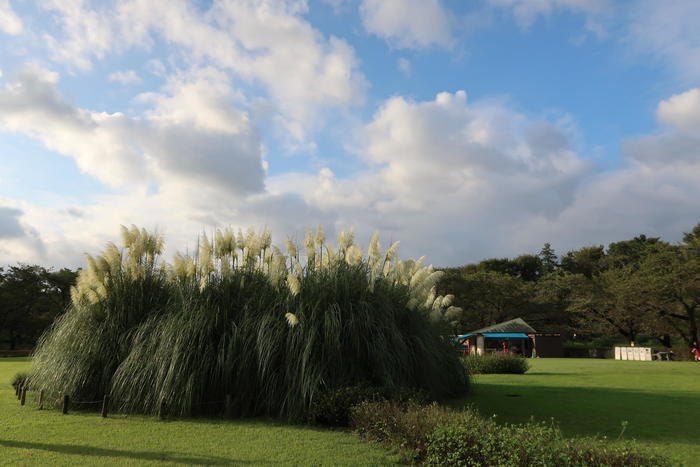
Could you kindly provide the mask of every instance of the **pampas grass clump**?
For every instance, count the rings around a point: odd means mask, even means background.
[[[434,287],[441,274],[418,260],[399,261],[395,256],[398,242],[382,252],[378,235],[373,236],[366,257],[354,242],[352,232],[340,233],[336,247],[327,244],[322,228],[306,233],[303,257],[297,245],[288,239],[286,255],[274,246],[269,231],[217,231],[212,240],[202,236],[196,257],[177,254],[171,265],[161,261],[162,237],[134,227],[122,228],[123,250],[110,243],[101,256],[90,257],[74,291],[71,307],[42,338],[37,349],[30,378],[32,386],[54,395],[69,394],[78,400],[97,400],[107,393],[120,411],[149,414],[194,415],[229,411],[229,415],[273,415],[296,419],[305,419],[312,403],[325,392],[359,384],[398,389],[405,387],[423,389],[436,399],[459,395],[466,390],[468,379],[449,341],[441,337],[450,322],[458,319],[461,310],[451,306],[451,296],[436,296]]]

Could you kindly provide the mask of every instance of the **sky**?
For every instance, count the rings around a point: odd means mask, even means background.
[[[221,228],[269,227],[278,245],[288,237],[301,241],[307,228],[322,225],[329,236],[352,227],[361,243],[378,230],[385,245],[400,239],[402,257],[425,256],[437,266],[455,266],[488,258],[537,253],[546,241],[560,254],[582,246],[606,244],[644,234],[675,242],[700,219],[700,0],[167,0],[0,0],[0,264],[33,263],[56,267],[77,267],[109,241],[118,241],[119,226],[133,224],[165,234],[168,254],[195,248],[197,236]]]

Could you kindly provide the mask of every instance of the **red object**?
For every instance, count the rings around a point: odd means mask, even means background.
[[[700,360],[700,348],[696,347],[692,349],[691,352],[696,360]]]

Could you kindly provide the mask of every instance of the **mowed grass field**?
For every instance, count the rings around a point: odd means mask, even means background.
[[[105,420],[97,413],[74,412],[63,416],[59,410],[37,410],[34,395],[28,398],[24,407],[20,406],[10,382],[15,373],[28,370],[30,363],[27,359],[0,358],[0,465],[152,464],[202,464],[219,465],[242,464],[339,465],[396,464],[397,458],[377,445],[364,442],[347,432],[326,430],[286,424],[268,420],[229,421],[200,419],[196,420],[160,420],[150,417],[111,415]]]
[[[499,422],[526,422],[532,418],[548,422],[553,418],[566,436],[583,435],[598,435],[613,439],[619,438],[623,421],[628,422],[624,435],[624,439],[632,439],[686,466],[700,466],[700,362],[653,362],[588,359],[532,359],[530,371],[524,375],[476,375],[472,394],[465,399],[453,402],[456,407],[473,406],[484,416],[495,414]]]
[[[396,463],[399,459],[377,445],[363,442],[349,433],[290,425],[268,420],[225,421],[221,420],[159,420],[148,417],[113,415],[104,420],[96,413],[72,413],[66,416],[55,410],[37,411],[34,397],[29,398],[25,407],[20,406],[9,383],[13,375],[28,368],[30,363],[27,359],[0,358],[0,462],[4,465],[50,464],[55,465],[92,464],[314,464],[379,465]],[[526,422],[532,418],[549,422],[553,418],[567,436],[598,435],[617,440],[624,420],[628,422],[624,436],[687,466],[700,466],[700,365],[692,362],[637,362],[585,359],[531,359],[532,369],[525,375],[477,375],[471,396],[452,403],[457,408],[471,405],[487,416],[495,414],[500,422]]]

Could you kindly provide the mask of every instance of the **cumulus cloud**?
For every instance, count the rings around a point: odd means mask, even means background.
[[[23,23],[13,10],[9,0],[0,0],[0,30],[6,34],[11,35],[17,35],[23,32]]]
[[[46,248],[38,232],[32,227],[25,225],[23,218],[26,214],[23,209],[13,206],[4,205],[12,201],[6,199],[0,198],[0,262],[8,263],[13,263],[31,258],[40,261],[46,258]]]
[[[22,213],[21,210],[13,208],[0,206],[0,238],[11,238],[23,236],[24,232],[19,222],[19,217]]]
[[[53,11],[62,27],[64,37],[46,36],[54,58],[83,69],[90,68],[92,60],[103,58],[107,53],[132,48],[149,48],[160,38],[185,55],[187,63],[219,67],[254,85],[262,84],[267,91],[270,102],[276,106],[280,131],[295,141],[305,140],[309,132],[321,125],[325,109],[342,108],[363,102],[367,82],[358,69],[358,62],[353,49],[346,41],[333,36],[325,37],[301,16],[309,10],[305,1],[285,0],[217,0],[204,12],[185,1],[169,1],[167,9],[147,0],[130,0],[94,7],[80,0],[69,2],[48,2],[45,7]]]
[[[74,159],[81,170],[114,187],[190,182],[199,182],[208,187],[215,186],[232,193],[249,193],[262,191],[264,174],[259,136],[245,113],[230,106],[232,93],[224,76],[204,70],[171,80],[162,92],[150,94],[142,98],[153,102],[153,109],[141,118],[129,117],[119,113],[110,114],[82,109],[66,101],[57,91],[58,75],[31,64],[20,69],[0,93],[0,128],[33,136],[50,149]]]
[[[662,101],[658,106],[657,111],[657,116],[660,121],[676,127],[681,130],[691,132],[697,132],[700,127],[700,88],[695,88],[683,93],[675,95],[666,100]]]
[[[124,70],[112,72],[108,76],[108,80],[111,82],[115,82],[119,83],[123,85],[136,85],[142,82],[141,78],[138,76],[134,70]]]
[[[612,171],[600,171],[572,145],[570,122],[539,119],[514,110],[507,101],[489,100],[470,102],[464,92],[440,93],[433,100],[415,101],[399,96],[387,99],[361,131],[353,151],[367,165],[360,173],[342,176],[325,167],[316,173],[286,173],[267,178],[265,191],[233,196],[222,189],[211,190],[193,179],[165,176],[157,191],[146,194],[135,191],[101,197],[84,204],[59,208],[22,204],[22,224],[39,230],[46,254],[33,253],[21,258],[7,246],[12,239],[0,239],[0,258],[25,259],[41,257],[53,264],[80,264],[82,252],[100,249],[106,240],[115,238],[118,223],[134,223],[166,232],[170,249],[194,249],[196,233],[207,232],[218,226],[271,226],[279,242],[287,234],[301,238],[306,227],[321,223],[331,235],[334,230],[354,226],[361,241],[378,228],[386,241],[401,239],[403,256],[429,255],[430,262],[442,265],[455,265],[490,257],[536,252],[545,241],[551,242],[560,254],[585,244],[602,244],[644,233],[673,240],[700,219],[697,201],[700,197],[700,132],[690,124],[700,109],[693,90],[663,100],[658,106],[659,129],[653,134],[623,142],[623,167]],[[216,108],[196,116],[181,116],[172,112],[188,99],[184,83],[196,84],[198,80],[184,75],[158,95],[142,97],[154,103],[146,120],[162,119],[165,126],[181,120],[189,127],[211,127]]]
[[[357,225],[361,237],[378,228],[389,237],[402,240],[403,253],[414,256],[429,253],[430,260],[441,265],[456,265],[489,257],[538,252],[544,242],[551,242],[560,253],[589,244],[603,244],[645,233],[676,241],[679,233],[692,227],[700,218],[697,202],[700,196],[700,132],[688,126],[700,106],[694,103],[694,92],[674,96],[659,104],[660,130],[654,134],[623,142],[623,167],[614,171],[601,171],[574,149],[568,123],[531,118],[516,111],[503,102],[493,101],[468,102],[465,92],[439,93],[434,100],[419,103],[399,96],[387,100],[366,126],[356,151],[369,164],[366,171],[351,177],[339,177],[327,168],[315,175],[291,173],[269,179],[270,190],[298,193],[308,204],[337,215],[337,226]]]
[[[388,41],[393,47],[415,49],[434,46],[449,47],[453,44],[454,40],[452,32],[452,15],[442,4],[440,0],[362,0],[360,11],[364,27],[368,32]]]
[[[571,203],[578,185],[590,173],[590,166],[571,147],[567,130],[559,123],[532,119],[511,109],[504,102],[492,101],[468,104],[466,93],[459,91],[455,93],[440,93],[432,101],[416,102],[399,96],[387,100],[366,126],[356,151],[369,164],[366,171],[354,177],[338,177],[328,169],[324,169],[314,178],[307,175],[288,175],[270,178],[269,186],[280,191],[295,190],[311,205],[338,214],[338,225],[360,225],[359,232],[368,235],[374,227],[395,239],[401,239],[405,254],[420,255],[429,251],[431,260],[444,264],[513,251],[518,238],[515,234],[518,225],[534,217],[555,218]]]
[[[623,146],[623,152],[629,158],[646,166],[656,168],[674,166],[684,166],[695,164],[700,164],[700,89],[695,88],[683,93],[672,96],[668,99],[660,102],[657,108],[657,119],[666,127],[657,134],[649,135],[626,141]]]

